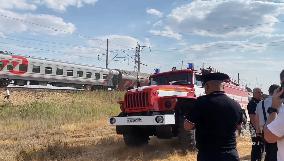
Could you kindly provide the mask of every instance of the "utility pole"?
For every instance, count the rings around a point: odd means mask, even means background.
[[[134,69],[137,73],[136,72],[137,86],[138,86],[139,79],[140,67],[140,46],[138,42],[137,41],[136,51],[135,49],[134,63],[135,63]]]
[[[238,84],[240,84],[240,74],[238,72]]]
[[[106,56],[106,69],[108,69],[108,59],[109,45],[109,40],[107,38],[107,43]]]
[[[138,73],[140,73],[140,68],[141,70],[140,64],[141,66],[141,59],[140,61],[141,58],[140,57],[141,47],[138,43],[138,49],[137,47],[138,50],[137,55],[138,63],[137,61],[138,65]]]
[[[141,52],[141,48],[147,47],[145,46],[141,46],[137,41],[137,44],[135,54],[134,60],[135,64],[135,69],[137,69],[137,82],[139,82],[139,76],[141,68],[141,63],[142,65],[141,60],[140,54]]]
[[[141,52],[141,48],[148,47],[146,46],[141,46],[137,41],[137,45],[135,53],[135,59],[134,57],[135,61],[134,59],[135,63],[135,67],[137,68],[137,72],[140,73],[141,67],[142,62],[141,64],[141,58],[140,54]]]

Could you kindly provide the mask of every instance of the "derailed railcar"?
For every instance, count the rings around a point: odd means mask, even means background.
[[[27,85],[45,85],[50,84],[54,86],[61,87],[72,87],[76,88],[89,90],[100,89],[119,89],[124,90],[135,84],[132,82],[137,82],[132,75],[130,78],[121,71],[117,69],[109,69],[92,66],[85,65],[75,64],[53,60],[43,59],[13,55],[2,52],[0,54],[0,80],[2,86],[7,86],[10,81],[11,81],[16,85],[22,86]],[[125,85],[121,85],[126,81],[124,79],[131,82],[131,83]]]
[[[137,76],[137,72],[128,71],[124,70],[119,70],[117,69],[118,73],[119,71],[118,80],[119,80],[117,84],[117,89],[120,90],[125,90],[133,87],[137,87],[137,83],[138,85],[139,86],[145,86],[149,84],[149,78],[150,74],[143,73],[139,73]]]

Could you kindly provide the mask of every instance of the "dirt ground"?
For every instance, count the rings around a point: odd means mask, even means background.
[[[130,148],[125,146],[122,137],[116,134],[113,126],[108,125],[108,121],[107,116],[118,112],[111,110],[104,110],[104,116],[99,115],[103,111],[102,107],[106,108],[105,99],[112,100],[110,106],[114,106],[117,98],[121,96],[120,94],[107,93],[95,94],[86,94],[82,93],[76,94],[70,94],[66,93],[60,94],[49,93],[38,94],[13,92],[13,106],[7,106],[1,105],[0,110],[0,160],[8,161],[19,160],[29,161],[33,160],[37,161],[50,160],[77,161],[141,161],[145,160],[158,161],[196,161],[196,152],[184,153],[177,144],[177,140],[159,140],[155,138],[151,138],[149,145],[137,148]],[[238,139],[238,150],[242,160],[249,160],[249,156],[251,145],[249,137],[243,137]],[[39,99],[57,104],[55,110],[52,106],[39,103]],[[31,103],[28,108],[35,108],[32,110],[15,110],[11,108],[24,108]],[[62,121],[60,115],[70,111],[70,115],[66,115]],[[82,111],[81,108],[70,107],[73,103],[77,106],[82,105]],[[63,108],[67,108],[65,100],[69,102],[67,110]],[[68,117],[77,117],[73,119],[68,119]],[[41,110],[46,108],[51,108],[48,110]],[[28,112],[34,112],[30,116]],[[98,117],[92,119],[92,117],[98,115]],[[82,99],[85,99],[83,106]],[[97,102],[95,107],[93,102]],[[94,110],[85,110],[87,109],[96,109]],[[19,115],[13,114],[19,112]],[[79,117],[87,117],[83,119]],[[14,100],[18,100],[18,103]],[[37,111],[39,108],[41,111]],[[35,98],[40,97],[41,99]]]
[[[106,122],[106,118],[99,121],[84,123],[71,124],[65,125],[55,129],[51,129],[44,131],[37,131],[33,130],[23,131],[20,133],[6,134],[5,137],[1,136],[0,147],[0,160],[48,160],[93,161],[122,161],[126,160],[133,161],[143,160],[162,161],[178,161],[176,160],[192,161],[196,161],[196,153],[192,152],[186,153],[180,150],[175,139],[169,140],[159,140],[155,138],[151,138],[150,144],[146,146],[138,148],[129,148],[124,145],[122,137],[115,134],[114,127],[109,126]],[[238,149],[242,160],[249,160],[250,144],[249,138],[239,138],[238,143]]]

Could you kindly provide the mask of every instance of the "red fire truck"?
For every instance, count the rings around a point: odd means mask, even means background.
[[[121,113],[117,116],[109,118],[110,125],[115,125],[117,134],[122,134],[126,145],[131,146],[137,146],[147,144],[150,136],[155,136],[159,138],[166,139],[177,137],[183,147],[189,148],[193,148],[195,144],[194,137],[194,131],[185,131],[183,127],[184,117],[188,112],[189,114],[192,106],[197,97],[203,95],[204,93],[200,79],[202,72],[198,72],[192,69],[176,70],[175,69],[170,72],[156,73],[150,76],[150,82],[149,86],[138,87],[127,91],[125,95],[124,100],[119,102],[120,103]],[[248,102],[248,94],[245,88],[243,88],[236,84],[231,82],[225,83],[225,92],[232,98],[239,102],[244,108]]]

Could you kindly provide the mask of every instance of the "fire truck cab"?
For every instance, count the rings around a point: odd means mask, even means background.
[[[161,73],[156,72],[155,74],[151,75],[149,79],[150,81],[149,86],[138,87],[127,91],[123,101],[119,101],[121,110],[121,112],[118,116],[112,117],[109,120],[110,124],[116,126],[116,130],[117,134],[122,134],[126,145],[133,146],[137,146],[147,144],[151,136],[155,136],[162,139],[169,139],[177,136],[181,144],[189,148],[193,148],[195,143],[194,140],[194,131],[185,131],[183,127],[184,117],[189,112],[197,97],[203,93],[202,88],[199,87],[200,83],[198,80],[198,76],[193,69],[176,70],[174,67],[172,71]]]

